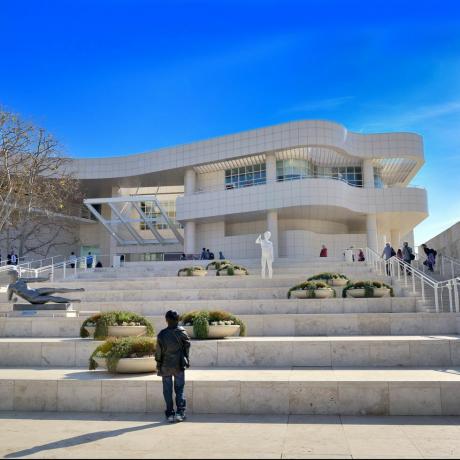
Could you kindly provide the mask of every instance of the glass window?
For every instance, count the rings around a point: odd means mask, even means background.
[[[240,188],[257,185],[264,184],[266,183],[266,167],[265,162],[261,164],[252,165],[236,168],[230,169],[225,171],[225,185],[226,189]]]

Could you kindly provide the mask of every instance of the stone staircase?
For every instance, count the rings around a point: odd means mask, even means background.
[[[99,342],[77,338],[80,324],[90,311],[131,310],[150,317],[158,332],[163,326],[164,311],[173,308],[183,312],[195,309],[224,309],[240,316],[248,325],[248,337],[193,342],[191,354],[192,369],[187,373],[187,396],[190,411],[196,413],[390,415],[460,415],[460,339],[458,335],[459,314],[418,312],[417,296],[401,296],[405,292],[397,287],[395,298],[302,300],[286,298],[287,289],[321,271],[339,271],[354,279],[389,279],[377,276],[365,265],[329,260],[298,261],[280,260],[275,264],[275,278],[265,281],[253,274],[258,272],[258,261],[239,261],[250,269],[251,275],[246,277],[176,277],[178,268],[191,263],[175,262],[141,264],[81,274],[79,279],[60,283],[67,287],[84,287],[86,292],[71,295],[84,301],[75,305],[81,316],[77,318],[0,317],[0,410],[24,410],[128,412],[161,412],[163,408],[160,378],[150,375],[128,376],[86,371],[88,358]],[[0,308],[6,311],[11,307],[3,301]]]

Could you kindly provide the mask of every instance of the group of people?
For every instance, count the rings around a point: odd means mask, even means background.
[[[209,250],[211,249],[202,248],[202,251],[200,256],[200,260],[213,260],[216,258],[215,257],[214,253]],[[219,251],[219,258],[220,260],[224,260],[225,258],[222,251]]]
[[[12,252],[7,254],[6,265],[18,265],[19,261],[19,256],[15,253],[14,249]],[[0,252],[0,265],[2,261],[2,256]]]
[[[358,252],[357,259],[359,262],[363,262],[366,260],[365,255],[363,249],[358,249]],[[323,244],[321,248],[320,255],[320,257],[328,257],[328,251],[327,246]],[[351,259],[354,263],[356,259],[354,252],[353,247],[351,247],[347,250],[351,251]],[[346,257],[346,255],[344,252],[344,257]]]

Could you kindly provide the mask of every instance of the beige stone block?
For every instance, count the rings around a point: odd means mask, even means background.
[[[358,324],[357,331],[359,335],[391,335],[390,316],[381,314],[379,315],[361,315],[357,317]]]
[[[389,386],[390,396],[390,415],[441,415],[441,389],[440,382],[390,382]]]
[[[410,366],[411,362],[409,342],[405,341],[376,341],[370,343],[369,347],[370,351],[370,365],[377,367]]]
[[[14,411],[56,411],[57,407],[57,381],[16,380],[14,386]]]
[[[90,339],[82,339],[76,343],[75,354],[75,366],[80,367],[88,368],[89,362],[90,357],[95,349],[103,342]]]
[[[460,366],[460,340],[454,340],[450,342],[451,353],[452,365],[455,366]]]
[[[12,411],[14,408],[14,380],[0,380],[0,411]]]
[[[389,391],[387,383],[373,382],[338,382],[338,399],[339,413],[342,415],[389,415]]]
[[[288,367],[292,365],[292,355],[293,343],[290,341],[258,341],[254,342],[254,349],[255,365],[259,367]]]
[[[289,414],[289,382],[255,382],[241,382],[241,414]]]
[[[327,367],[331,366],[331,343],[326,341],[310,342],[295,341],[297,342],[293,342],[292,351],[292,365],[299,367]]]
[[[214,382],[200,381],[195,381],[193,387],[193,401],[194,413],[225,414],[241,414],[241,395],[240,382],[236,381],[220,382],[217,386]]]
[[[310,414],[333,415],[338,413],[338,386],[336,382],[298,382],[292,381],[289,383],[290,397],[290,414]]]
[[[295,318],[295,336],[326,336],[328,331],[327,318],[323,315],[318,315],[309,315],[299,316]]]
[[[419,335],[423,333],[423,329],[424,325],[421,315],[411,315],[399,314],[397,315],[392,315],[390,327],[391,327],[391,335]]]
[[[157,379],[153,380],[149,380],[146,382],[147,406],[147,412],[155,413],[159,413],[163,414],[165,410],[165,403],[163,395],[163,390],[162,383],[161,379]],[[186,373],[185,396],[187,407],[187,412],[193,412],[193,389],[196,382],[187,381],[187,371]]]
[[[441,382],[441,403],[442,415],[460,416],[460,382]]]
[[[192,343],[190,351],[190,363],[192,367],[212,367],[217,365],[218,351],[218,341],[214,340],[206,340],[200,341],[195,339]]]
[[[346,314],[342,315],[331,315],[331,318],[327,318],[327,336],[344,336],[355,335],[359,334],[359,328],[358,319],[357,315],[353,314]]]
[[[264,336],[264,317],[259,315],[257,316],[244,316],[240,318],[246,323],[247,336],[253,337],[260,336]]]
[[[445,340],[441,341],[431,340],[424,340],[420,341],[410,341],[411,365],[414,366],[449,366],[452,364],[449,341]]]
[[[146,398],[147,397],[146,384],[146,380],[120,381],[116,379],[102,381],[102,396],[101,407],[103,412],[146,412],[147,407]]]
[[[18,367],[41,366],[42,348],[40,343],[30,342],[15,342],[11,342],[9,343],[7,359],[6,365],[11,366]]]
[[[76,363],[75,358],[75,342],[69,341],[70,342],[42,343],[42,354],[41,365],[49,367],[60,366],[75,367]]]
[[[93,412],[97,412],[101,411],[102,388],[102,382],[98,380],[91,381],[77,380],[61,380],[58,382],[57,397],[57,411]]]
[[[217,365],[221,367],[235,367],[239,366],[246,367],[255,365],[255,342],[232,340],[222,340],[217,343],[218,356],[217,359]]]
[[[263,333],[259,335],[271,337],[272,336],[295,336],[295,323],[298,318],[294,315],[281,315],[271,316],[265,315],[262,317],[263,323]]]
[[[28,318],[5,318],[5,322],[3,331],[2,335],[6,337],[29,337],[33,336],[32,331],[32,323],[33,325],[32,319]]]
[[[331,357],[333,366],[368,366],[370,361],[369,352],[369,342],[345,340],[344,341],[331,343]]]

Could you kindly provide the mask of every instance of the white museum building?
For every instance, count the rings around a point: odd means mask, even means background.
[[[426,189],[409,184],[424,163],[422,136],[412,133],[363,134],[348,131],[343,125],[326,121],[297,121],[129,156],[74,160],[75,173],[82,183],[88,214],[79,224],[80,247],[75,248],[81,256],[89,252],[111,256],[124,254],[127,261],[175,259],[181,254],[199,254],[202,248],[208,248],[217,255],[221,250],[226,257],[237,259],[258,257],[260,249],[255,243],[257,235],[270,229],[276,257],[303,258],[318,257],[322,244],[326,245],[331,257],[339,257],[347,247],[369,247],[380,252],[386,240],[397,248],[406,240],[413,246],[413,228],[428,216]]]

